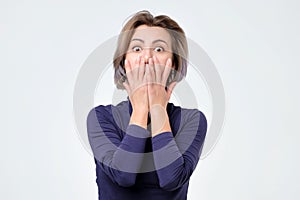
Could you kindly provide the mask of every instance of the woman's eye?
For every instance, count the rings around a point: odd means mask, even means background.
[[[161,47],[157,47],[153,49],[155,50],[153,51],[159,52],[163,52],[165,50]]]
[[[141,47],[136,46],[131,49],[135,52],[138,52],[142,50]]]

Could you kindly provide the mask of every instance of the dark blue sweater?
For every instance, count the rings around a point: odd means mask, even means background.
[[[148,115],[148,129],[133,124],[128,125],[132,111],[132,107],[128,96],[127,101],[123,101],[116,105],[101,105],[94,108],[89,112],[87,119],[87,128],[89,141],[93,152],[96,166],[96,170],[99,200],[185,200],[187,196],[189,180],[198,162],[204,142],[207,130],[207,121],[205,115],[197,109],[188,109],[182,108],[171,103],[167,104],[167,111],[172,132],[164,132],[151,138],[151,119]]]

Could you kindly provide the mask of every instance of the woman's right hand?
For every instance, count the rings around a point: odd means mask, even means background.
[[[125,60],[125,67],[127,79],[123,84],[127,92],[131,102],[133,110],[133,112],[139,112],[139,113],[144,115],[144,114],[148,115],[149,109],[148,95],[147,88],[147,82],[145,73],[146,71],[145,60],[139,56],[138,56],[134,63],[132,65],[129,60]]]

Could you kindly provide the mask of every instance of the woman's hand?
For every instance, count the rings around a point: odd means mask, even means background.
[[[147,128],[147,123],[149,108],[147,89],[147,82],[145,74],[145,60],[139,56],[136,60],[132,67],[131,63],[127,60],[125,60],[125,67],[127,79],[127,81],[123,83],[124,86],[128,94],[132,107],[132,112],[131,119],[129,123],[132,124],[136,124],[145,128]]]
[[[167,88],[167,92],[165,89],[166,84],[171,70],[172,68],[172,62],[170,58],[166,62],[165,66],[161,65],[158,60],[154,55],[152,60],[152,58],[149,59],[149,71],[146,71],[148,86],[148,94],[149,108],[151,113],[151,108],[154,106],[158,106],[164,108],[162,109],[166,109],[166,107],[169,101],[172,91],[176,84],[176,82],[172,82]]]
[[[162,66],[158,61],[157,57],[153,57],[153,59],[149,59],[149,68],[148,66],[149,71],[146,71],[146,73],[148,84],[148,94],[149,108],[151,116],[151,120],[152,138],[158,134],[165,132],[171,132],[171,127],[170,127],[168,114],[166,110],[166,107],[170,98],[172,91],[176,84],[176,82],[171,83],[167,88],[167,92],[165,89],[166,83],[171,70],[171,59],[167,60],[166,66]]]

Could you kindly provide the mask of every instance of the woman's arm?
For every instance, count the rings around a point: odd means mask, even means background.
[[[181,127],[178,131],[175,138],[173,137],[173,133],[169,130],[166,129],[158,134],[153,135],[152,141],[154,161],[157,171],[160,187],[166,190],[173,191],[180,187],[188,181],[196,166],[200,157],[201,152],[206,134],[207,128],[207,121],[205,115],[197,109],[189,110],[184,108],[181,113]],[[167,118],[166,123],[169,124],[169,118],[166,114],[165,118]],[[154,120],[154,123],[159,121],[158,120]],[[166,128],[170,125],[165,125]],[[153,123],[152,119],[150,123]]]
[[[88,137],[94,156],[105,173],[109,176],[112,181],[121,186],[125,187],[129,187],[135,184],[136,176],[139,171],[143,158],[142,157],[145,147],[146,138],[150,136],[150,132],[143,127],[142,128],[143,120],[137,122],[132,118],[126,129],[126,133],[122,139],[122,137],[112,116],[109,112],[107,106],[98,106],[90,111],[87,118],[87,125]],[[131,116],[135,116],[133,112]]]
[[[175,123],[180,123],[180,127],[176,134],[176,137],[174,138],[170,128],[169,119],[166,109],[172,92],[177,82],[173,82],[165,89],[166,81],[171,70],[171,59],[168,59],[162,72],[158,61],[154,56],[154,60],[149,59],[148,76],[149,83],[148,85],[148,99],[151,117],[152,139],[152,145],[154,162],[159,180],[160,187],[166,190],[173,191],[180,187],[188,181],[196,166],[199,159],[206,134],[207,126],[207,122],[203,113],[196,109],[181,109],[181,119]]]

